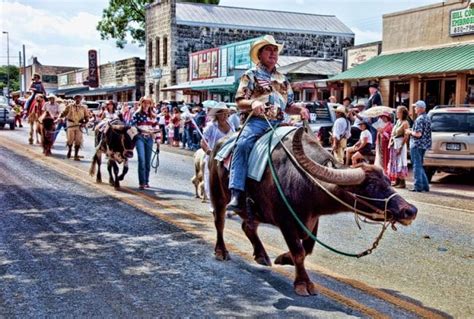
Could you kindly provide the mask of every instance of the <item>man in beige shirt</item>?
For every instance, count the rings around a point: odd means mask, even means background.
[[[74,160],[79,161],[79,150],[82,144],[83,138],[83,134],[80,128],[85,125],[88,121],[88,111],[87,107],[83,104],[81,104],[82,96],[77,93],[74,97],[74,104],[68,104],[65,110],[61,113],[60,118],[66,118],[67,122],[67,143],[68,149],[67,158],[71,158],[72,146],[74,143],[75,151]]]

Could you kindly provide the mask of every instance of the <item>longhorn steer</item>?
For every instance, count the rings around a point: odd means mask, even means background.
[[[372,220],[388,218],[393,223],[397,222],[408,226],[416,217],[417,209],[395,193],[388,179],[380,168],[365,164],[357,168],[346,169],[342,167],[332,168],[320,165],[329,162],[336,163],[333,157],[319,143],[314,137],[306,133],[300,128],[286,137],[283,142],[286,147],[294,156],[303,169],[318,181],[326,189],[344,202],[352,206],[355,200],[352,194],[379,199],[391,198],[388,202],[386,216],[375,209],[384,211],[384,201],[371,201],[366,205],[358,203],[357,207],[373,215]],[[247,180],[247,204],[247,209],[239,214],[243,219],[242,228],[253,245],[255,260],[260,264],[270,266],[271,262],[257,234],[258,223],[268,223],[279,227],[290,250],[277,257],[274,263],[295,265],[295,273],[294,290],[299,295],[312,295],[317,293],[315,285],[311,282],[304,266],[305,256],[312,252],[315,242],[304,232],[285,205],[276,187],[268,164],[261,181]],[[285,195],[305,226],[316,235],[319,216],[350,211],[346,207],[329,195],[292,163],[283,147],[279,144],[272,153],[271,159]],[[217,236],[215,255],[218,260],[228,260],[229,256],[223,237],[225,218],[225,208],[230,198],[228,187],[228,172],[221,162],[212,160],[210,164],[210,181],[211,199],[215,209],[214,213]],[[218,152],[222,142],[220,142],[213,152]]]
[[[41,144],[43,149],[43,153],[46,157],[51,155],[51,149],[53,145],[54,141],[55,131],[56,126],[54,122],[54,119],[48,111],[45,111],[39,118],[37,124],[37,130],[39,131],[41,138]]]
[[[124,177],[128,171],[128,159],[133,157],[133,150],[135,146],[134,138],[137,133],[137,129],[134,127],[130,127],[123,125],[110,125],[103,133],[98,130],[95,131],[95,141],[96,151],[93,158],[89,172],[90,176],[94,176],[96,169],[96,165],[98,166],[96,178],[97,184],[102,182],[100,167],[103,153],[107,156],[108,160],[107,168],[109,173],[109,184],[115,187],[116,189],[120,188],[120,181],[124,179]],[[119,169],[118,164],[123,163],[123,169],[121,174],[119,176]]]

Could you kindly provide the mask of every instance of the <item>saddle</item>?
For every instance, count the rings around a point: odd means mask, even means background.
[[[290,133],[298,128],[294,126],[284,126],[275,128],[275,134],[271,129],[259,138],[255,144],[249,156],[247,177],[248,177],[260,182],[267,165],[268,155],[268,151],[270,136],[272,139],[270,154],[281,140]],[[227,169],[230,169],[231,158],[234,147],[237,140],[237,134],[233,134],[224,144],[216,155],[214,159],[225,163],[224,164]]]

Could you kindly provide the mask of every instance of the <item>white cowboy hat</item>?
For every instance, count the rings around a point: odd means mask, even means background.
[[[347,111],[345,106],[343,105],[338,105],[335,111],[337,113],[341,113],[345,115],[347,115]]]
[[[278,44],[272,35],[265,35],[264,37],[254,42],[251,47],[249,52],[251,59],[255,64],[259,63],[258,53],[261,48],[267,45],[272,45],[277,47],[278,49],[278,53],[280,53],[284,46],[283,44]]]
[[[52,98],[57,99],[57,98],[54,94],[50,93],[45,97],[48,99]]]
[[[229,112],[229,108],[227,107],[226,103],[222,102],[220,102],[216,104],[216,106],[209,108],[208,111],[207,115],[211,117],[215,117],[219,111],[225,111]]]

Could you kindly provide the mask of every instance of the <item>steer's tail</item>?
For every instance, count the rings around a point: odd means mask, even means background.
[[[94,154],[91,165],[89,172],[89,175],[93,177],[96,173],[96,166],[98,162],[97,155],[97,154],[98,153]]]

